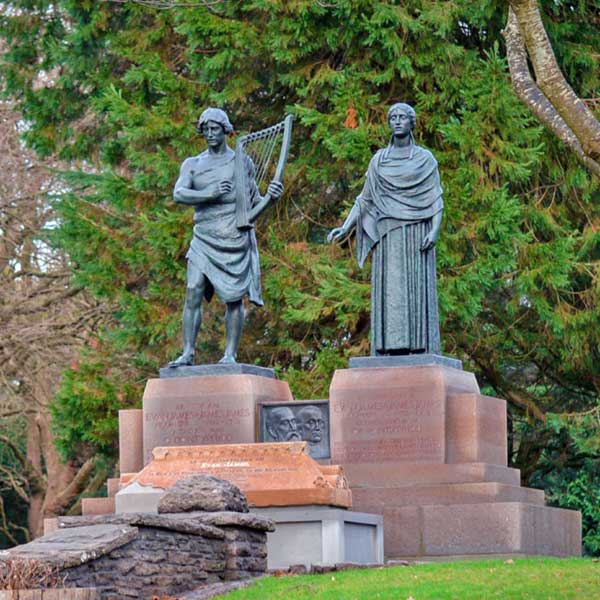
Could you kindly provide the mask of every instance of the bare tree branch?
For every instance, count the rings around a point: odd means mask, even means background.
[[[508,65],[514,90],[522,101],[528,106],[544,126],[575,152],[578,158],[586,168],[600,176],[600,164],[586,154],[579,140],[567,123],[537,85],[531,76],[527,62],[527,53],[517,18],[512,8],[510,8],[506,27],[503,33],[506,43]]]
[[[54,515],[60,514],[69,507],[75,497],[79,495],[84,489],[94,469],[95,461],[93,456],[83,464],[69,485],[58,495],[49,504],[45,505],[44,513]]]
[[[507,52],[515,89],[521,99],[529,106],[547,128],[564,141],[577,154],[579,159],[594,173],[598,174],[598,160],[600,160],[600,123],[585,102],[577,96],[562,74],[543,23],[537,0],[509,0],[510,7],[505,36],[507,40]],[[535,75],[535,84],[529,74],[526,58],[521,47],[525,47]],[[551,108],[561,117],[562,121],[552,112]],[[573,142],[573,135],[579,144]]]

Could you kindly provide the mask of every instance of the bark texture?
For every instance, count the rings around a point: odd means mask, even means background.
[[[600,177],[600,123],[586,104],[575,93],[564,77],[557,62],[549,39],[543,24],[537,0],[510,0],[507,24],[504,31],[510,75],[516,93],[523,102],[527,104],[543,125],[574,151],[583,165]],[[529,69],[528,57],[533,68],[535,81]]]
[[[31,538],[42,532],[44,518],[62,513],[75,498],[65,496],[66,490],[83,489],[89,480],[90,472],[87,463],[77,478],[80,465],[62,462],[54,444],[49,406],[57,387],[62,369],[73,361],[79,348],[89,341],[93,328],[105,319],[107,312],[102,306],[71,285],[67,256],[46,241],[44,230],[56,220],[52,204],[52,192],[61,189],[48,168],[59,164],[39,160],[22,146],[18,135],[24,125],[10,103],[2,103],[0,109],[0,289],[0,443],[3,447],[0,458],[0,531],[10,543],[17,543],[17,535],[23,540],[22,527],[14,518],[15,501],[28,507],[28,533]]]

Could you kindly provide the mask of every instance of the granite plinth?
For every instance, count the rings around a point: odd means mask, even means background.
[[[177,377],[160,379],[150,379],[147,383],[143,398],[143,447],[144,465],[150,460],[152,451],[156,447],[164,447],[224,444],[253,443],[256,438],[257,403],[292,401],[292,396],[287,383],[273,378],[246,374]],[[235,365],[221,365],[226,367]]]
[[[330,393],[332,461],[342,465],[353,495],[353,509],[384,516],[385,554],[387,558],[512,555],[579,556],[581,552],[581,516],[578,512],[545,507],[543,491],[520,487],[520,471],[507,467],[506,401],[480,394],[473,374],[443,365],[433,365],[360,368],[354,363],[351,369],[336,371]],[[404,359],[408,357],[374,357],[374,361]]]
[[[258,515],[272,519],[275,523],[275,531],[267,534],[267,560],[269,569],[286,569],[292,565],[304,564],[308,569],[312,565],[332,566],[341,563],[374,564],[383,562],[383,516],[318,506],[304,506],[300,507],[255,508],[251,511]]]
[[[233,375],[252,375],[274,379],[275,375],[274,369],[244,363],[236,363],[232,364],[212,364],[185,366],[175,368],[169,367],[164,367],[159,370],[159,378],[165,378],[188,377],[192,376],[198,377]]]
[[[424,366],[443,366],[456,369],[462,369],[462,361],[451,357],[428,353],[422,353],[420,354],[414,354],[387,356],[377,356],[353,357],[349,359],[349,368],[374,368]]]
[[[130,409],[126,410],[120,410],[118,414],[119,422],[119,465],[120,473],[137,472],[143,467],[143,413],[141,409]]]
[[[331,461],[337,464],[349,463],[406,462],[427,462],[447,463],[446,433],[448,413],[448,396],[459,394],[478,394],[479,390],[474,374],[442,366],[414,366],[389,368],[355,368],[336,371],[331,384],[330,395]]]

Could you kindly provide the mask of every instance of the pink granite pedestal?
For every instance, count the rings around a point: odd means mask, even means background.
[[[335,372],[330,392],[331,461],[342,466],[353,494],[353,510],[384,515],[384,549],[387,558],[513,555],[581,556],[581,513],[544,506],[544,492],[521,487],[519,471],[507,466],[506,402],[502,400],[481,395],[474,374],[441,365],[341,369]]]
[[[287,383],[273,378],[244,374],[199,376],[153,379],[148,380],[143,398],[143,446],[144,466],[151,458],[151,452],[156,447],[251,443],[257,442],[256,405],[263,402],[285,402],[293,400]]]

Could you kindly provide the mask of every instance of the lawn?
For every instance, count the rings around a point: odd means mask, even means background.
[[[424,564],[400,567],[344,571],[320,575],[280,577],[271,577],[259,580],[249,587],[221,597],[230,600],[299,600],[303,599],[318,600],[392,599],[397,600],[468,600],[500,598],[505,599],[524,599],[555,600],[570,599],[587,600],[600,599],[600,563],[589,559],[541,559],[528,559],[473,561]]]

